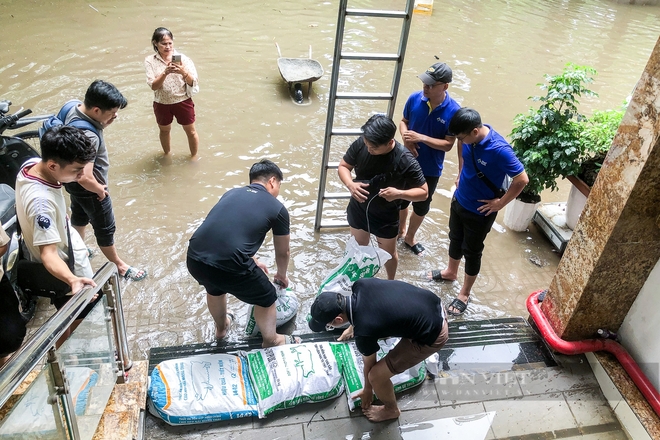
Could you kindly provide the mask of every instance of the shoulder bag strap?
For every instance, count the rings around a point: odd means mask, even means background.
[[[474,147],[470,147],[471,152],[471,156],[476,172],[478,178],[481,179],[496,196],[500,192],[500,188],[497,188],[488,178],[483,172],[481,172],[477,165],[474,154]]]

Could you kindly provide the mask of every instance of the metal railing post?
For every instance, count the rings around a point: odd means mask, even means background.
[[[80,440],[80,435],[75,408],[71,394],[71,390],[67,381],[65,370],[61,365],[58,355],[54,347],[49,350],[47,357],[47,361],[53,383],[54,393],[50,394],[48,398],[48,403],[53,405],[53,412],[55,416],[55,420],[58,430],[64,429],[59,409],[56,405],[57,400],[61,400],[62,410],[67,425],[66,430],[69,434],[70,440]]]
[[[117,347],[118,367],[121,372],[121,378],[118,377],[118,381],[122,382],[126,373],[132,366],[132,362],[129,351],[121,297],[121,290],[118,275],[116,272],[107,282],[104,286],[104,291],[107,297],[108,308],[112,322],[112,327],[115,340],[115,346]]]

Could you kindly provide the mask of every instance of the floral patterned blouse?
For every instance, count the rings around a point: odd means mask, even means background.
[[[161,88],[154,91],[154,101],[163,104],[175,104],[191,98],[191,96],[199,90],[197,73],[194,64],[190,58],[175,51],[174,53],[181,55],[181,59],[183,67],[193,79],[193,86],[187,86],[182,76],[178,74],[171,74],[167,76]],[[167,64],[158,53],[146,57],[144,61],[147,79],[147,84],[151,87],[156,78],[162,74],[166,68]]]

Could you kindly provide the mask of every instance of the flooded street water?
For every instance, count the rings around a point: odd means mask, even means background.
[[[0,0],[3,36],[0,54],[0,97],[39,113],[55,113],[67,99],[82,98],[89,83],[96,78],[112,81],[130,101],[116,122],[105,131],[111,161],[110,186],[117,222],[116,248],[127,263],[148,269],[148,279],[124,286],[124,311],[134,358],[145,359],[150,347],[212,341],[214,331],[202,288],[189,276],[184,262],[188,239],[226,189],[247,184],[249,166],[263,157],[277,162],[286,174],[280,197],[291,213],[291,258],[289,278],[303,305],[296,319],[296,332],[307,332],[305,317],[320,281],[340,259],[349,234],[347,229],[316,233],[313,228],[338,5],[338,1],[188,1],[177,6],[149,0],[131,2],[108,0],[93,3],[56,0],[45,2]],[[601,97],[583,101],[583,112],[618,107],[633,90],[660,32],[660,7],[621,4],[604,0],[561,1],[450,0],[437,2],[432,16],[414,16],[394,116],[398,124],[406,98],[422,84],[416,76],[439,58],[455,70],[449,92],[460,104],[474,108],[503,136],[509,133],[514,115],[526,111],[545,73],[558,74],[567,62],[594,67],[598,72],[593,88]],[[482,269],[466,319],[528,314],[523,307],[531,285],[538,289],[548,286],[559,258],[533,225],[528,233],[513,233],[501,226],[502,213],[487,240]],[[176,48],[193,59],[200,77],[200,93],[195,97],[201,161],[189,163],[185,136],[178,125],[173,130],[173,163],[164,165],[151,103],[154,93],[146,86],[143,59],[152,52],[150,37],[157,26],[166,26],[174,33]],[[399,279],[430,288],[448,301],[458,292],[459,285],[430,284],[422,280],[426,271],[446,265],[450,190],[456,175],[456,153],[447,153],[447,163],[430,212],[417,237],[428,249],[420,259],[400,246]],[[307,57],[309,45],[327,73],[312,86],[311,102],[300,106],[293,103],[277,68],[276,41],[285,57]],[[350,21],[345,50],[395,52],[401,22]],[[387,91],[391,76],[391,64],[346,64],[340,91]],[[374,107],[337,106],[337,118],[344,124],[362,125],[372,111],[384,111],[377,102]],[[405,1],[355,1],[350,7],[402,10]],[[274,269],[273,243],[269,237],[258,255]],[[565,201],[568,192],[564,184],[560,193],[544,194],[544,201]],[[244,325],[246,308],[232,297],[230,304]],[[333,154],[336,161],[348,146],[348,138]],[[92,261],[95,269],[105,262],[100,252]],[[232,331],[232,338],[243,337],[241,324]],[[87,242],[93,245],[91,230]]]

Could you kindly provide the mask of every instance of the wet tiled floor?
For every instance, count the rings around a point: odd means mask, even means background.
[[[262,420],[256,418],[184,427],[172,427],[150,415],[146,419],[146,438],[153,439],[183,438],[188,439],[385,439],[511,439],[582,438],[605,439],[627,439],[625,434],[605,399],[584,357],[559,357],[560,366],[518,371],[507,371],[495,373],[467,373],[458,369],[443,374],[434,380],[428,379],[419,387],[397,396],[402,414],[398,420],[377,424],[369,422],[358,410],[350,414],[344,394],[330,401],[313,404],[306,404],[289,410],[279,411]]]
[[[456,337],[454,342],[440,352],[439,372],[437,377],[428,379],[415,389],[398,395],[398,404],[402,414],[398,420],[382,423],[370,423],[359,411],[349,412],[345,394],[326,402],[302,405],[292,409],[276,412],[263,419],[254,418],[194,426],[172,427],[151,415],[147,417],[145,434],[148,439],[182,438],[187,439],[259,439],[268,438],[297,439],[459,439],[514,439],[579,438],[628,439],[610,408],[584,356],[552,356],[538,339],[523,337],[524,342],[497,343],[498,329],[510,327],[509,319],[495,319],[465,324],[452,323]],[[200,353],[233,350],[209,344],[198,344],[170,354],[174,357],[189,355],[185,351]],[[466,347],[465,339],[473,338],[481,329],[491,329],[491,335]],[[161,359],[169,358],[166,349],[154,349],[150,369]],[[317,336],[303,335],[303,342],[308,338],[321,338]],[[235,349],[252,349],[244,344]]]

